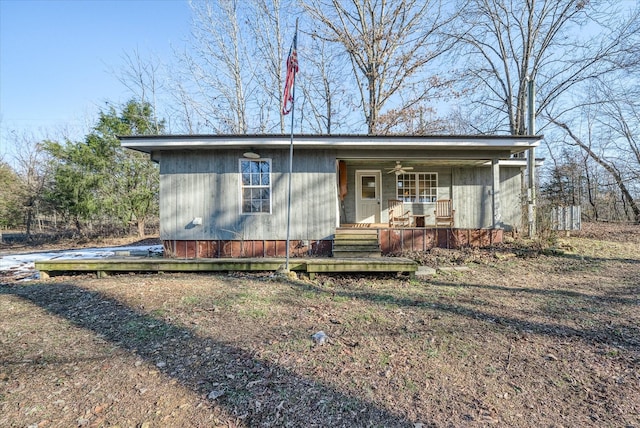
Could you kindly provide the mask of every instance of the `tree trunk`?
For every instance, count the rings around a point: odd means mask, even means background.
[[[27,239],[30,239],[31,235],[31,228],[33,217],[32,213],[32,209],[30,207],[28,208],[27,209],[27,214],[25,224],[26,222],[26,233]]]
[[[83,231],[79,216],[76,215],[75,218],[75,226],[79,235],[82,236],[83,236],[84,231]]]
[[[143,220],[138,220],[137,223],[137,229],[138,237],[143,238],[145,237],[145,221]]]
[[[594,217],[597,222],[598,220],[598,208],[596,204],[595,197],[593,193],[592,185],[591,181],[591,177],[589,173],[589,170],[587,166],[585,160],[585,175],[587,188],[588,198],[589,202],[593,209],[594,213]]]

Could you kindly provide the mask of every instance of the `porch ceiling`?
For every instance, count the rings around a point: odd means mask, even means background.
[[[337,159],[346,161],[347,164],[360,167],[376,165],[392,168],[397,160],[405,166],[418,167],[448,167],[471,166],[477,167],[482,166],[491,166],[492,157],[484,158],[443,158],[425,157],[419,158],[413,157],[399,156],[384,158],[360,158],[340,157]],[[528,164],[526,158],[510,158],[505,156],[504,158],[499,158],[499,164],[503,166],[519,166],[524,167]]]
[[[481,159],[410,159],[397,157],[399,158],[381,159],[374,160],[376,166],[382,166],[390,168],[394,166],[396,161],[400,161],[403,166],[414,167],[446,167],[469,166],[477,166],[490,165],[487,160]],[[372,159],[350,159],[340,158],[340,160],[345,160],[347,164],[359,167],[372,167]],[[526,166],[526,160],[522,158],[522,165]]]

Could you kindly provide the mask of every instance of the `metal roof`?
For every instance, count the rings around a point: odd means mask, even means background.
[[[406,153],[430,151],[469,152],[478,151],[486,153],[495,152],[514,154],[539,146],[542,136],[471,135],[394,135],[382,136],[360,135],[294,135],[293,140],[295,149],[333,149],[341,153],[361,153],[365,151],[378,151],[382,152],[391,150],[395,151],[400,150]],[[256,150],[265,149],[282,149],[290,147],[291,135],[274,134],[270,135],[260,134],[258,135],[165,135],[143,136],[123,136],[119,137],[123,147],[147,153],[178,150],[227,150],[252,148]]]

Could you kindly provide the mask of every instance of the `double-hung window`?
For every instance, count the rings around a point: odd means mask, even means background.
[[[398,174],[396,178],[396,183],[397,199],[407,202],[414,203],[431,203],[436,202],[438,185],[437,181],[438,177],[437,173],[414,173],[408,174]]]
[[[271,213],[271,161],[268,159],[261,159],[257,160],[249,159],[240,159],[241,189],[241,211],[243,214],[260,213]]]

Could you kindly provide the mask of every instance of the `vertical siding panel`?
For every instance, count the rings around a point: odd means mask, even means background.
[[[165,240],[169,239],[170,236],[173,236],[173,232],[171,222],[173,215],[171,208],[171,202],[173,197],[172,186],[172,176],[168,171],[171,162],[167,161],[161,163],[159,195],[160,207],[159,205],[160,215],[160,239]],[[168,156],[164,158],[168,160]]]
[[[194,200],[193,187],[193,174],[193,160],[189,154],[182,154],[181,159],[182,167],[185,172],[182,176],[181,191],[178,196],[179,196],[177,208],[179,221],[177,226],[180,228],[182,239],[192,239],[192,234],[186,227],[192,218],[193,206],[195,202]]]
[[[217,170],[222,172],[222,179],[217,190],[216,196],[221,195],[220,200],[218,203],[218,208],[221,214],[221,221],[220,228],[217,232],[222,239],[228,240],[242,238],[246,223],[247,215],[240,215],[241,209],[239,205],[240,197],[240,173],[239,164],[240,154],[229,153],[221,154],[217,166]]]
[[[294,172],[292,178],[291,236],[291,240],[313,240],[326,238],[333,233],[335,228],[336,198],[337,189],[336,184],[335,155],[327,151],[307,151],[300,150],[294,156]],[[283,198],[284,202],[283,207],[284,215],[282,219],[285,236],[278,239],[286,239],[286,186],[284,186]],[[288,181],[286,170],[283,175],[283,180]],[[288,152],[285,163],[288,170]]]
[[[174,228],[175,238],[179,240],[183,240],[185,239],[182,228],[179,226],[182,222],[182,201],[185,190],[184,187],[185,182],[184,161],[182,153],[177,153],[175,157],[174,190],[174,204],[173,208],[174,216],[173,223],[174,221]]]
[[[356,193],[355,172],[357,168],[354,165],[347,163],[347,194],[345,197],[344,202],[346,223],[355,223],[355,203]]]
[[[382,175],[381,192],[381,210],[380,221],[383,223],[388,223],[389,219],[388,200],[396,198],[396,187],[395,174],[388,174],[387,168],[393,168],[395,165],[395,161],[393,164],[389,163],[381,166]]]
[[[212,201],[212,210],[211,227],[208,234],[208,239],[220,239],[224,240],[237,239],[241,234],[239,230],[242,218],[238,215],[239,211],[236,197],[238,196],[238,184],[237,179],[239,172],[238,156],[234,153],[224,154],[217,152],[213,152],[213,157],[208,174],[211,176],[210,181],[212,185],[209,196]]]
[[[454,209],[456,210],[456,227],[465,228],[486,228],[492,226],[492,214],[490,201],[491,179],[491,169],[487,167],[481,168],[455,168],[453,174],[453,179],[455,187]]]
[[[463,228],[492,228],[491,187],[491,167],[481,168],[454,168],[454,179],[455,188],[454,207],[456,211],[456,226]],[[500,166],[500,200],[502,219],[506,230],[511,230],[512,226],[520,227],[521,210],[520,201],[520,169]]]
[[[205,150],[200,156],[196,157],[197,167],[194,176],[194,181],[193,196],[196,203],[192,216],[202,218],[202,224],[193,228],[195,239],[200,240],[205,239],[206,237],[204,225],[208,203],[206,195],[208,182],[208,175],[206,172],[208,169],[208,162],[209,152]]]
[[[501,166],[500,171],[501,195],[501,201],[502,218],[505,231],[521,230],[523,228],[522,203],[521,197],[522,182],[521,167],[507,167]]]
[[[438,172],[438,188],[437,199],[453,199],[452,187],[458,185],[458,181],[454,180],[453,169],[449,168],[434,168],[434,172]]]
[[[315,172],[319,170],[318,165],[321,161],[315,162],[311,162],[311,153],[306,151],[301,153],[299,164],[296,169],[298,178],[297,182],[298,200],[301,204],[296,212],[292,212],[292,225],[298,225],[296,232],[291,236],[298,240],[304,240],[315,236],[320,227],[318,208],[321,197],[320,194],[327,191],[321,184],[320,176],[315,176]],[[299,215],[305,216],[301,219]]]
[[[260,236],[266,239],[278,239],[278,232],[272,229],[271,224],[277,224],[281,225],[281,235],[286,237],[287,217],[288,191],[288,174],[289,166],[288,151],[284,150],[272,153],[272,214],[269,218],[263,219],[264,227]],[[292,207],[292,213],[295,213],[294,205],[297,197],[292,181],[291,199]],[[298,156],[294,149],[294,151],[294,167]]]
[[[212,212],[214,208],[212,202],[212,197],[213,193],[212,188],[215,184],[215,175],[207,172],[214,171],[213,167],[214,163],[214,155],[212,151],[207,151],[204,158],[205,164],[203,174],[203,188],[201,194],[203,201],[203,207],[202,216],[203,220],[202,231],[202,239],[210,240],[212,235],[211,231],[213,227],[213,217]],[[206,250],[209,255],[211,250]]]
[[[306,180],[308,173],[308,153],[294,149],[292,184],[291,207],[291,223],[290,240],[298,239],[307,227],[309,220],[309,214],[315,202],[315,195],[320,189],[306,186]],[[285,202],[283,206],[283,221],[286,240],[286,226],[287,196],[286,191],[284,196]],[[283,165],[287,165],[283,171],[286,183],[288,183],[288,152],[283,157]],[[278,253],[284,251],[284,247],[278,247]]]
[[[169,172],[169,190],[170,194],[168,198],[168,202],[166,207],[168,212],[168,219],[167,223],[169,226],[170,239],[178,239],[177,224],[177,215],[176,211],[177,203],[177,195],[179,191],[178,186],[178,175],[176,174],[175,161],[176,156],[172,156],[171,166],[175,167]]]

